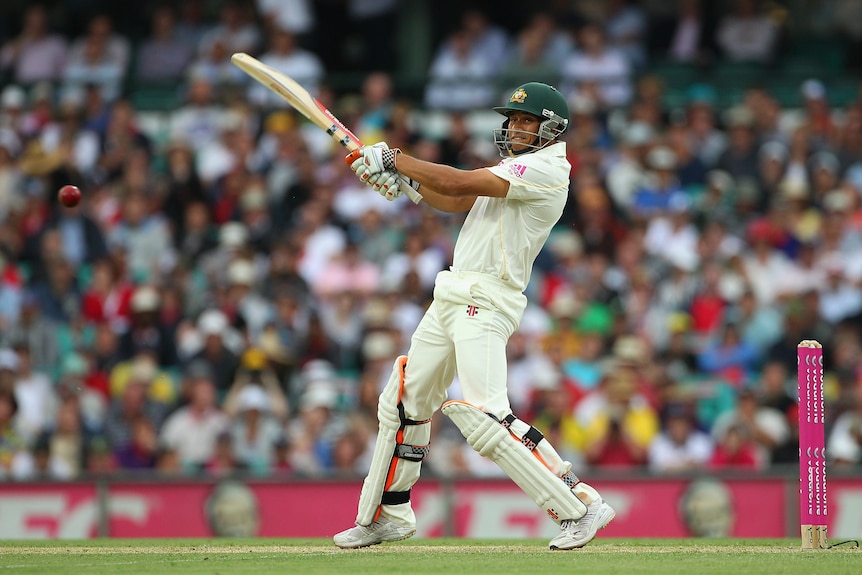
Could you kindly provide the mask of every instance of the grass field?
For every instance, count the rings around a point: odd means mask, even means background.
[[[654,574],[658,575],[719,574],[856,575],[862,572],[862,551],[850,546],[818,551],[801,551],[798,540],[780,539],[733,540],[679,539],[598,539],[582,550],[566,552],[547,551],[545,540],[488,540],[432,539],[413,540],[352,551],[336,549],[328,539],[245,540],[223,539],[197,540],[112,540],[0,542],[0,574],[31,574],[146,575],[177,574],[188,575],[337,574],[342,575],[365,574],[453,575],[496,574]]]

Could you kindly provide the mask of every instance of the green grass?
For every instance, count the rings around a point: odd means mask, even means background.
[[[351,551],[336,549],[329,540],[315,539],[212,539],[45,541],[0,541],[0,574],[35,574],[144,575],[179,574],[183,575],[284,574],[316,575],[321,574],[357,575],[362,574],[456,575],[493,574],[654,574],[658,575],[719,574],[855,575],[862,572],[862,551],[849,546],[817,551],[802,551],[798,540],[782,539],[598,539],[581,551],[548,552],[545,541],[521,540],[419,539]]]

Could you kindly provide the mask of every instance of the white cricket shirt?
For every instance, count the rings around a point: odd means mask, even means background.
[[[527,154],[505,158],[497,165],[486,169],[510,183],[506,198],[481,196],[477,198],[465,221],[455,245],[452,271],[485,273],[500,279],[520,292],[524,291],[529,282],[534,261],[554,226],[560,218],[568,196],[570,165],[566,157],[565,142],[559,142]]]

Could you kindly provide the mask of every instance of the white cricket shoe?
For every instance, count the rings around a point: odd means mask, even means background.
[[[549,544],[550,550],[569,550],[583,547],[594,539],[598,531],[608,525],[615,516],[615,511],[600,498],[587,507],[587,513],[578,520],[565,520],[561,522],[561,533],[552,539]]]
[[[341,548],[349,549],[366,547],[384,542],[390,542],[406,539],[414,535],[416,531],[414,527],[402,527],[385,518],[381,518],[367,526],[355,526],[337,534],[332,538],[335,545]]]

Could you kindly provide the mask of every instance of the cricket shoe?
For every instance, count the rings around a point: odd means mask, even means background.
[[[414,527],[402,527],[385,518],[381,518],[367,526],[358,525],[337,534],[332,538],[336,546],[346,549],[360,548],[378,544],[406,539],[414,535],[416,531]]]
[[[615,511],[600,498],[587,506],[587,513],[578,520],[565,520],[560,523],[561,533],[552,539],[549,544],[550,550],[569,550],[583,547],[594,539],[598,531],[608,525],[615,516]]]

